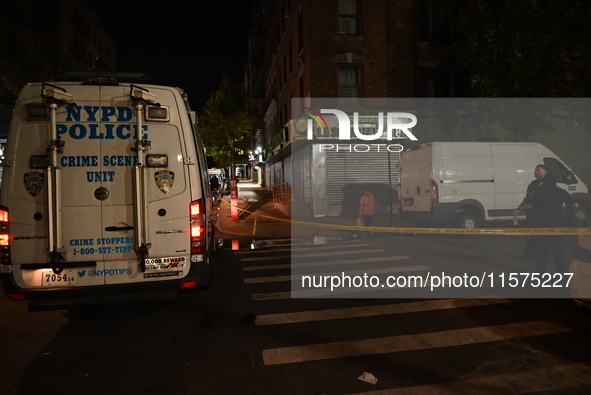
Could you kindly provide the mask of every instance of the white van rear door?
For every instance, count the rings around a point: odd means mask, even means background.
[[[47,166],[33,167],[33,162],[47,156],[49,144],[49,120],[28,120],[24,115],[28,104],[42,105],[41,84],[27,86],[21,95],[15,111],[14,128],[11,132],[11,152],[12,166],[5,169],[4,188],[8,191],[7,202],[11,214],[12,260],[15,280],[20,288],[88,286],[104,284],[104,280],[91,274],[104,269],[101,257],[96,254],[96,240],[100,236],[101,204],[92,198],[94,186],[86,181],[87,174],[98,162],[101,147],[92,141],[88,122],[76,119],[72,116],[77,110],[62,105],[58,107],[56,118],[58,138],[64,142],[63,153],[59,153],[57,165],[60,169],[61,186],[55,195],[49,191]],[[61,235],[62,245],[59,250],[67,265],[59,277],[46,265],[51,262],[48,252],[49,218],[48,198],[50,193],[54,199],[58,194],[61,204],[61,225],[58,231]],[[75,85],[63,84],[69,94],[73,94],[78,109],[95,107],[99,87],[86,87],[82,91]]]
[[[102,117],[105,121],[102,126],[106,137],[101,142],[101,169],[92,182],[105,189],[108,197],[102,201],[102,236],[99,243],[105,264],[104,278],[107,284],[164,280],[185,277],[190,267],[189,205],[191,198],[186,161],[186,145],[180,120],[179,105],[173,92],[167,89],[150,88],[150,93],[155,94],[158,102],[168,111],[169,119],[151,121],[142,119],[142,132],[139,137],[150,147],[143,154],[137,151],[137,122],[135,111],[131,119],[121,112],[135,105],[129,99],[130,87],[115,87],[103,86],[101,93],[103,111],[113,115]],[[155,167],[145,167],[149,155],[166,159],[166,164]],[[139,244],[145,244],[147,253],[143,272],[137,252]],[[134,187],[137,172],[143,187],[140,191],[144,198],[139,202]],[[139,204],[139,212],[145,213],[142,229],[136,218]],[[143,162],[144,166],[137,171],[134,167]],[[138,244],[138,237],[146,239]]]
[[[421,212],[428,213],[431,209],[431,182],[433,169],[432,158],[433,146],[425,146],[415,150],[402,153],[401,163],[401,174],[400,187],[402,210],[409,212]]]

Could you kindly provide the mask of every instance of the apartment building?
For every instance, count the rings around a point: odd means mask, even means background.
[[[312,98],[332,98],[351,103],[366,98],[465,97],[469,85],[466,71],[454,63],[453,44],[458,40],[453,20],[464,5],[462,1],[393,0],[254,0],[246,77],[248,93],[266,110],[263,125],[256,133],[255,139],[262,152],[259,157],[265,163],[257,165],[264,170],[264,178],[267,185],[288,184],[292,192],[292,204],[303,205],[314,215],[344,215],[357,209],[358,199],[366,187],[371,187],[379,200],[387,203],[381,209],[391,213],[396,211],[397,172],[399,155],[395,153],[362,152],[339,156],[333,153],[318,153],[318,141],[295,142],[293,121],[303,116],[297,106],[292,109],[292,99],[301,98],[305,104]]]

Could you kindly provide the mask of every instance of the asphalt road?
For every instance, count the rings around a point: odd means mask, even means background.
[[[252,242],[241,241],[242,251],[221,250],[214,272],[214,283],[210,289],[183,293],[176,301],[161,304],[110,307],[73,314],[65,311],[28,313],[26,304],[0,299],[0,387],[5,394],[68,393],[107,394],[342,394],[365,393],[411,394],[434,393],[539,393],[586,394],[591,392],[591,316],[580,311],[569,299],[524,299],[493,295],[487,298],[383,298],[366,291],[344,298],[290,298],[290,261],[295,250],[294,263],[327,263],[329,258],[355,262],[383,256],[389,264],[371,266],[372,270],[386,267],[401,273],[466,267],[470,263],[484,267],[501,266],[521,271],[531,268],[528,263],[515,259],[523,247],[523,239],[494,237],[486,238],[375,235],[331,241],[327,244],[310,244],[327,240],[311,239],[293,245],[257,243],[263,247],[251,250]],[[366,372],[365,380],[378,379],[375,385],[359,378]],[[573,239],[564,240],[567,252]],[[333,271],[325,266],[324,273]]]

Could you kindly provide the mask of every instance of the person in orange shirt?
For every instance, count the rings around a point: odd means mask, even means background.
[[[368,187],[363,195],[360,200],[360,208],[359,215],[362,219],[362,224],[367,227],[371,226],[372,221],[374,212],[376,209],[376,201],[374,196]]]

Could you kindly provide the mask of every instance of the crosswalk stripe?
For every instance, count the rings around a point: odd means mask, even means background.
[[[291,268],[291,264],[277,264],[275,265],[267,265],[251,266],[243,267],[244,272],[245,271],[250,271],[269,270],[285,269],[289,269]]]
[[[536,369],[525,371],[450,382],[415,386],[358,393],[353,395],[412,395],[435,394],[460,394],[493,393],[536,393],[557,390],[565,391],[565,389],[584,385],[591,385],[591,366],[587,363],[573,363],[569,364]]]
[[[263,350],[263,360],[265,365],[275,365],[320,360],[397,352],[456,346],[489,342],[511,339],[555,334],[569,332],[570,328],[548,321],[533,321],[531,322],[491,326],[418,334],[369,339],[354,341],[339,342],[269,349]]]
[[[259,293],[251,294],[251,297],[253,301],[277,300],[284,299],[289,299],[291,298],[291,294],[290,290],[285,292],[277,292]]]
[[[399,256],[385,256],[351,259],[336,260],[322,261],[309,262],[299,263],[293,263],[291,267],[297,268],[334,265],[347,264],[367,263],[376,262],[383,262],[387,263],[393,261],[399,260],[412,259],[410,256],[404,255]]]
[[[236,255],[263,254],[273,253],[280,251],[280,252],[291,251],[325,250],[328,249],[343,249],[344,247],[348,248],[367,247],[371,245],[367,243],[354,243],[356,244],[336,245],[322,245],[298,246],[294,246],[287,248],[283,245],[282,244],[282,248],[255,249],[251,250],[242,250],[233,252]]]
[[[344,255],[363,254],[370,253],[374,254],[380,252],[386,252],[385,250],[379,249],[367,249],[363,250],[348,250],[336,251],[316,253],[303,253],[305,254],[299,253],[294,254],[292,251],[292,257],[293,259],[313,257],[331,256],[336,255]]]
[[[383,305],[368,306],[349,308],[322,310],[297,312],[263,315],[259,315],[255,321],[256,325],[268,325],[298,323],[317,321],[375,316],[439,310],[499,304],[506,303],[511,303],[509,300],[498,297],[491,297],[484,299],[453,299],[433,300],[414,302]]]
[[[377,268],[365,270],[348,271],[347,276],[368,275],[385,274],[392,273],[429,270],[430,267],[423,265],[415,265],[413,266],[409,266],[389,268],[383,268],[379,269]],[[243,283],[249,284],[258,283],[281,282],[296,280],[301,279],[301,275],[291,276],[293,275],[284,275],[282,276],[275,276],[255,277],[245,278]],[[340,276],[343,274],[334,272],[335,273],[320,273],[314,275],[320,277],[331,276]]]
[[[239,261],[243,262],[264,261],[279,260],[284,259],[291,259],[291,255],[285,255],[279,256],[275,255],[273,256],[267,256],[257,257],[243,258]]]
[[[352,259],[322,261],[308,262],[304,263],[284,264],[270,265],[248,266],[243,267],[244,272],[245,271],[270,270],[281,269],[297,268],[321,266],[352,264],[376,262],[382,262],[386,263],[398,260],[413,259],[409,256],[403,255],[401,256],[375,257],[368,258]]]
[[[303,258],[320,257],[324,256],[345,255],[372,253],[385,252],[384,250],[376,249],[368,249],[366,250],[355,250],[351,251],[347,250],[343,251],[335,251],[318,253],[314,253],[306,254],[298,253],[294,256],[293,254],[290,256],[287,255],[281,258],[296,258],[294,259]],[[264,260],[268,260],[279,259],[275,256],[266,256],[264,257],[256,257],[242,258],[240,262],[248,262]]]

